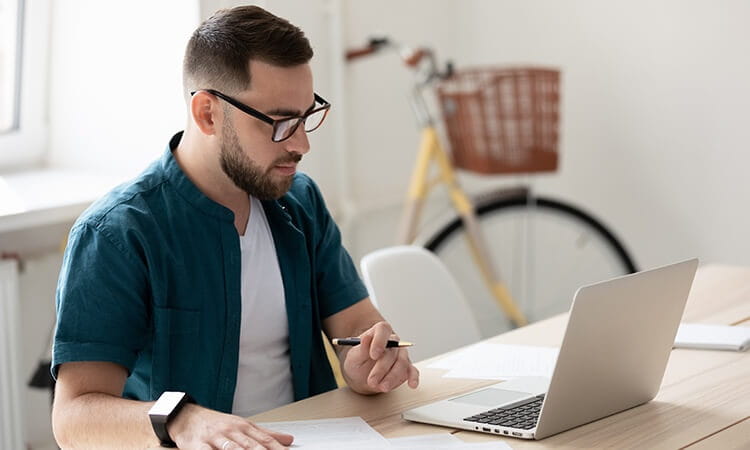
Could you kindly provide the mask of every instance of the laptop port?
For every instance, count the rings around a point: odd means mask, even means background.
[[[506,429],[505,431],[504,429],[503,434],[508,435],[509,433]]]
[[[522,433],[518,432],[512,432],[512,435],[515,436],[522,436]]]
[[[486,432],[491,432],[491,429],[486,427],[483,427],[482,430]]]
[[[495,429],[494,432],[498,434],[500,433],[500,430],[499,429]]]

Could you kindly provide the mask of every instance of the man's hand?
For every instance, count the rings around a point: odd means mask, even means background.
[[[215,411],[192,404],[187,404],[168,427],[168,432],[179,448],[192,449],[207,449],[226,450],[249,449],[284,449],[292,443],[293,439],[291,435],[272,431],[256,425],[240,417]]]
[[[371,394],[390,391],[396,388],[408,380],[408,385],[413,389],[417,387],[419,382],[419,371],[411,364],[406,348],[386,348],[387,339],[398,339],[388,322],[380,321],[358,336],[361,340],[360,345],[341,350],[342,356],[342,372],[349,386],[357,392],[364,394]]]
[[[158,446],[158,440],[151,426],[147,413],[153,403],[125,399],[121,397],[128,371],[124,367],[108,362],[70,362],[62,365],[59,370],[53,413],[53,427],[56,439],[62,448],[149,448]],[[192,404],[186,404],[167,427],[168,434],[182,449],[282,449],[291,444],[294,437],[261,428],[240,417],[222,413]]]

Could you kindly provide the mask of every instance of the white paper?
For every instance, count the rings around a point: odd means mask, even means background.
[[[433,434],[412,436],[388,439],[389,442],[393,449],[424,449],[453,448],[459,447],[465,443],[450,433],[444,433],[442,434]]]
[[[428,367],[450,370],[442,376],[450,378],[488,379],[504,379],[523,376],[542,376],[551,377],[559,350],[559,348],[489,343],[481,343],[465,349],[429,365]]]
[[[750,347],[750,327],[719,325],[697,324],[683,323],[679,327],[675,341],[674,348],[690,348],[743,351]]]
[[[290,434],[294,437],[294,442],[290,448],[310,450],[362,449],[369,450],[391,449],[390,443],[381,435],[371,427],[360,417],[349,417],[348,418],[260,423],[265,428]]]
[[[451,434],[443,433],[445,434],[436,434],[387,439],[394,449],[401,449],[405,450],[416,449],[443,450],[473,449],[476,450],[511,450],[511,447],[505,443],[500,441],[495,442],[467,443],[463,441]]]
[[[502,442],[466,443],[448,433],[386,439],[359,417],[350,417],[346,418],[277,422],[257,423],[262,427],[290,434],[295,437],[291,449],[319,450],[341,450],[346,449],[369,450],[408,449],[452,450],[463,449],[488,450],[511,450],[510,446]]]
[[[470,355],[479,354],[485,352],[490,348],[491,344],[485,343],[479,343],[467,347],[452,354],[431,363],[427,367],[432,368],[449,370],[460,366],[465,359]]]

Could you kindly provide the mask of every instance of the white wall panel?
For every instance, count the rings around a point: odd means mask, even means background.
[[[185,127],[186,115],[182,92],[182,58],[187,40],[198,23],[198,3],[181,0],[106,2],[91,0],[59,0],[53,3],[53,13],[50,106],[50,163],[57,166],[137,173],[152,160],[160,156],[172,134]]]

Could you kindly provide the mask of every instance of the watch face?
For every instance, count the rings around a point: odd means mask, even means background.
[[[149,415],[168,416],[180,402],[186,394],[183,392],[175,392],[165,391],[151,408],[149,411]]]

